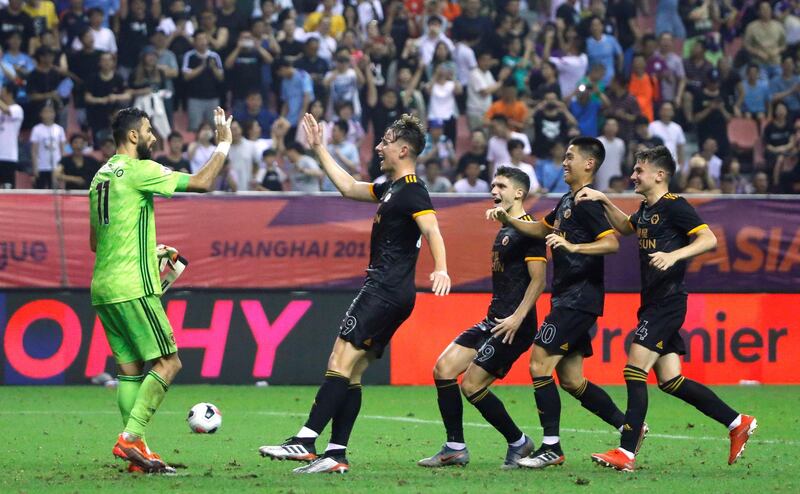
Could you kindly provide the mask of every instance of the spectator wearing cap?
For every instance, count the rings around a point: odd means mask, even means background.
[[[116,54],[118,50],[116,39],[114,33],[109,28],[104,26],[104,15],[102,10],[98,8],[92,8],[88,10],[89,26],[94,38],[94,48],[99,51]],[[76,38],[73,42],[72,48],[75,50],[81,50],[82,46],[80,39]]]
[[[24,4],[23,0],[8,0],[6,8],[0,9],[0,26],[2,26],[2,30],[0,30],[0,41],[3,46],[7,46],[9,37],[13,33],[18,33],[22,42],[22,51],[28,52],[28,42],[34,35],[33,21],[29,15],[23,11]]]
[[[501,98],[490,105],[485,115],[485,123],[489,124],[495,115],[503,115],[507,118],[511,128],[517,131],[521,131],[524,127],[530,124],[530,113],[526,104],[519,99],[517,85],[512,79],[508,78],[503,81],[503,85],[500,92]]]
[[[752,63],[747,65],[746,78],[743,84],[743,95],[741,99],[740,111],[745,117],[754,119],[760,122],[766,118],[770,96],[769,89],[767,82],[759,77],[760,73],[760,67],[756,64]]]
[[[502,86],[504,80],[508,78],[511,72],[508,68],[501,69],[499,76],[499,81],[495,79],[491,71],[496,62],[489,51],[484,51],[478,55],[476,67],[470,72],[467,90],[466,112],[468,125],[471,130],[475,130],[484,127],[484,118],[492,104],[492,97]]]
[[[0,87],[0,188],[13,188],[15,184],[15,176],[19,166],[19,136],[24,117],[24,110],[14,100],[18,88],[11,82],[7,82]]]
[[[796,68],[795,59],[789,54],[783,56],[781,64],[781,75],[773,77],[769,83],[769,89],[772,103],[782,101],[787,107],[790,113],[794,116],[800,115],[800,76],[796,75],[795,70]]]
[[[38,47],[35,53],[36,67],[34,71],[29,74],[27,81],[27,89],[29,102],[26,112],[31,119],[27,119],[23,128],[29,128],[38,123],[39,114],[48,100],[53,104],[57,115],[62,111],[62,102],[58,90],[63,77],[54,66],[54,53],[48,47]],[[56,119],[62,121],[61,117]]]
[[[419,156],[418,162],[423,163],[431,159],[438,159],[443,165],[446,171],[454,167],[456,161],[455,156],[455,148],[453,142],[444,133],[444,122],[439,119],[430,119],[428,123],[428,130],[425,140],[425,145]]]
[[[763,0],[758,3],[758,18],[750,23],[745,29],[743,41],[743,47],[750,56],[752,61],[758,64],[766,74],[768,79],[778,75],[780,68],[781,54],[786,47],[786,35],[783,25],[772,18],[772,7],[769,1]]]
[[[186,85],[186,90],[189,96],[187,102],[187,109],[189,124],[189,130],[194,131],[198,128],[201,122],[210,122],[215,108],[220,105],[218,86],[224,79],[224,70],[222,60],[217,53],[209,49],[208,34],[203,31],[196,31],[194,39],[194,48],[184,55],[182,66],[182,71]]]
[[[127,78],[137,63],[141,49],[149,44],[149,38],[156,30],[156,22],[149,14],[144,0],[131,0],[129,8],[125,8],[120,12],[119,45],[119,69],[123,78]]]
[[[694,124],[697,131],[698,141],[702,142],[709,137],[714,138],[719,145],[719,156],[726,160],[730,152],[730,145],[727,130],[728,121],[733,117],[731,110],[727,106],[723,94],[720,90],[720,72],[716,69],[711,69],[708,74],[705,85],[698,91],[688,93],[685,99],[684,112],[688,122]]]
[[[131,95],[127,90],[127,84],[116,71],[115,59],[113,54],[106,52],[101,54],[98,73],[87,81],[85,88],[85,98],[87,109],[87,119],[95,144],[101,143],[105,138],[110,137],[111,118],[116,110],[130,102]]]
[[[623,58],[623,51],[618,41],[614,36],[604,33],[602,20],[598,17],[594,17],[591,22],[590,27],[591,35],[587,38],[586,45],[586,52],[588,57],[589,65],[600,64],[605,65],[606,71],[603,81],[606,85],[610,82],[617,70],[622,68]]]
[[[288,120],[293,129],[289,131],[289,135],[293,139],[301,116],[306,112],[310,103],[314,98],[313,81],[307,72],[293,67],[291,62],[285,59],[280,59],[276,64],[276,71],[278,75],[282,80],[281,87],[281,98],[282,104],[280,115]]]

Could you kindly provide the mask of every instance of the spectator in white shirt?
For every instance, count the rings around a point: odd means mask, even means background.
[[[35,188],[42,189],[53,189],[53,172],[64,154],[64,147],[66,140],[64,129],[55,122],[56,113],[52,101],[48,100],[40,113],[42,122],[34,126],[31,133],[32,170],[35,181]]]
[[[649,130],[651,135],[661,138],[666,146],[670,151],[679,168],[683,165],[685,160],[684,151],[686,140],[683,130],[680,125],[672,121],[674,114],[674,107],[672,102],[666,101],[661,104],[659,111],[659,120],[655,120],[649,124]]]
[[[491,125],[493,135],[489,140],[486,158],[489,168],[489,177],[493,176],[496,165],[511,162],[511,157],[508,151],[508,142],[512,139],[516,139],[522,142],[524,146],[524,154],[527,155],[531,154],[531,147],[529,139],[525,134],[517,132],[511,130],[508,124],[508,120],[504,115],[499,114],[492,116]]]
[[[626,152],[626,146],[624,141],[618,137],[619,127],[617,119],[610,116],[605,122],[602,130],[602,134],[598,139],[603,145],[605,149],[605,157],[601,167],[597,170],[594,183],[596,189],[602,191],[607,190],[610,186],[610,181],[612,177],[624,174],[622,167]]]
[[[454,191],[458,193],[489,193],[490,189],[487,182],[479,178],[481,170],[480,168],[480,164],[475,161],[467,163],[465,170],[465,177],[457,181],[454,185]]]
[[[15,103],[14,98],[17,88],[12,82],[6,82],[0,89],[0,187],[7,188],[13,188],[18,167],[18,139],[24,116],[23,108]]]
[[[510,157],[510,162],[501,163],[496,169],[496,170],[502,167],[514,168],[524,172],[529,178],[529,193],[537,193],[541,187],[538,180],[533,165],[523,161],[525,154],[524,150],[525,146],[523,142],[517,139],[512,139],[508,141],[507,147]]]
[[[442,167],[441,163],[438,159],[434,158],[425,162],[425,174],[423,180],[426,185],[429,192],[434,193],[440,193],[451,192],[453,187],[451,182],[445,177],[441,175]]]
[[[94,40],[94,46],[95,50],[116,54],[118,50],[115,36],[112,30],[103,26],[104,14],[102,10],[98,8],[92,8],[88,10],[89,26],[93,34]],[[73,42],[72,47],[78,52],[84,47],[77,36]]]
[[[715,139],[709,136],[702,144],[699,154],[707,160],[709,175],[713,178],[716,185],[719,186],[720,184],[722,164],[723,164],[722,159],[716,154],[718,150],[718,145]]]
[[[418,52],[422,61],[426,64],[431,64],[436,46],[439,42],[445,43],[450,51],[453,52],[455,47],[453,43],[442,31],[442,20],[437,16],[432,16],[427,20],[428,33],[416,40]]]
[[[253,190],[255,176],[261,161],[261,156],[254,141],[249,140],[243,135],[243,131],[239,122],[233,121],[231,125],[232,142],[228,156],[230,164],[229,172],[233,177],[236,187],[236,191],[246,191]]]
[[[469,74],[467,90],[466,113],[469,127],[472,131],[483,128],[483,118],[492,103],[492,97],[502,86],[504,81],[511,73],[510,68],[504,67],[499,73],[500,80],[496,81],[490,69],[497,63],[490,51],[484,51],[478,56],[477,65]]]
[[[358,181],[360,178],[360,171],[359,152],[355,145],[347,140],[349,129],[349,123],[345,120],[338,120],[331,125],[331,138],[330,142],[327,146],[329,152],[339,166]],[[327,175],[323,179],[321,191],[332,192],[337,191],[336,187]]]
[[[455,78],[454,70],[446,64],[441,64],[436,67],[432,81],[424,85],[424,90],[430,95],[428,110],[428,120],[438,119],[444,121],[444,132],[447,137],[454,142],[457,142],[457,133],[456,124],[458,113],[458,109],[456,100],[456,96],[462,94],[463,88],[459,82]]]

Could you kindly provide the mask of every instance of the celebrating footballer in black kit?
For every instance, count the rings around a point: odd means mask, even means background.
[[[716,245],[716,237],[685,199],[668,192],[668,186],[677,166],[669,150],[663,145],[637,153],[632,177],[636,192],[645,197],[638,210],[629,217],[615,206],[603,193],[587,188],[577,194],[577,204],[601,204],[609,220],[620,233],[627,235],[637,233],[641,274],[641,305],[638,312],[639,322],[629,351],[628,360],[623,372],[628,392],[628,404],[619,448],[591,455],[594,462],[623,471],[635,470],[635,456],[648,405],[646,380],[651,369],[655,370],[660,389],[689,403],[708,416],[726,426],[730,432],[730,449],[728,463],[732,464],[739,458],[749,437],[757,426],[756,418],[737,413],[706,387],[681,375],[680,355],[685,354],[685,346],[679,331],[684,321],[687,308],[687,292],[683,283],[688,259],[713,249]]]
[[[450,288],[450,280],[447,274],[444,244],[427,190],[414,174],[416,158],[423,148],[425,133],[418,119],[405,114],[388,128],[376,149],[381,159],[381,169],[391,180],[379,185],[357,181],[336,164],[323,143],[322,129],[310,114],[305,114],[303,123],[310,146],[316,154],[326,173],[343,196],[356,200],[380,203],[374,219],[371,237],[370,260],[364,285],[345,314],[329,360],[324,382],[318,392],[306,423],[295,436],[276,446],[262,446],[259,450],[262,455],[281,460],[311,461],[309,465],[294,469],[295,473],[347,472],[350,467],[345,455],[349,437],[361,406],[361,378],[370,361],[380,357],[396,330],[411,314],[415,300],[415,268],[422,236],[426,238],[435,263],[434,272],[430,275],[435,295],[446,295]],[[331,439],[323,455],[316,455],[315,441],[330,420],[332,424]]]
[[[580,191],[587,189],[605,156],[605,151],[601,142],[591,137],[578,137],[570,141],[563,163],[565,181],[571,190],[561,198],[557,206],[540,222],[523,221],[513,218],[502,208],[490,209],[488,216],[513,227],[526,235],[545,239],[552,252],[554,271],[552,286],[551,311],[545,318],[535,337],[531,361],[531,368],[536,404],[544,433],[541,447],[516,463],[521,466],[536,469],[561,464],[565,461],[559,438],[561,402],[552,374],[556,370],[561,387],[580,401],[581,405],[621,432],[625,417],[605,391],[587,380],[583,374],[583,358],[592,355],[590,331],[603,311],[604,295],[604,261],[602,256],[617,252],[619,245],[612,228],[599,205],[591,202],[576,203],[575,198]]]
[[[503,435],[508,444],[507,453],[502,469],[518,468],[516,461],[528,455],[533,449],[533,443],[514,423],[499,398],[488,389],[495,380],[504,378],[513,364],[531,346],[538,325],[535,303],[545,287],[546,248],[544,240],[525,236],[509,226],[502,226],[493,243],[491,262],[493,291],[486,318],[463,332],[446,348],[437,361],[434,372],[439,407],[447,434],[446,443],[437,454],[419,461],[418,465],[425,467],[442,467],[452,465],[466,465],[470,458],[465,442],[463,428],[463,408],[457,377],[464,374],[460,391],[479,410],[483,417]],[[523,208],[523,201],[529,192],[530,182],[525,172],[509,167],[500,167],[492,183],[492,196],[495,203],[510,215],[526,221],[533,221]]]

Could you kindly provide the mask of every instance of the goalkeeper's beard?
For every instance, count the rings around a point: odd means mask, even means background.
[[[142,141],[137,143],[136,149],[137,155],[139,160],[146,160],[151,158],[151,149],[149,145]]]

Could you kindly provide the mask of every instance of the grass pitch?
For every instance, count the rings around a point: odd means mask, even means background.
[[[739,462],[729,468],[727,431],[691,407],[651,386],[648,422],[652,430],[638,458],[638,471],[627,475],[591,464],[589,454],[616,447],[619,435],[562,392],[562,440],[567,460],[564,466],[540,471],[499,471],[506,447],[500,434],[487,426],[475,409],[465,402],[465,432],[473,461],[465,468],[430,470],[416,467],[415,460],[437,452],[444,438],[433,387],[365,387],[363,408],[350,445],[351,472],[346,475],[297,476],[290,471],[299,463],[271,461],[258,457],[257,446],[277,443],[296,432],[304,420],[317,388],[310,387],[174,386],[148,430],[148,444],[169,462],[183,466],[176,477],[129,475],[110,452],[121,425],[113,390],[96,387],[0,387],[0,430],[4,431],[0,451],[0,493],[86,492],[221,492],[318,493],[341,492],[499,493],[528,492],[608,492],[687,493],[745,493],[800,492],[798,447],[800,443],[800,390],[795,387],[721,387],[714,389],[736,409],[757,415],[759,427]],[[499,387],[495,390],[519,425],[538,443],[541,437],[530,387]],[[203,400],[217,404],[223,413],[223,427],[214,435],[191,434],[184,420],[190,406]],[[624,387],[607,387],[617,405],[625,407]],[[323,450],[329,434],[326,430],[317,446]]]

